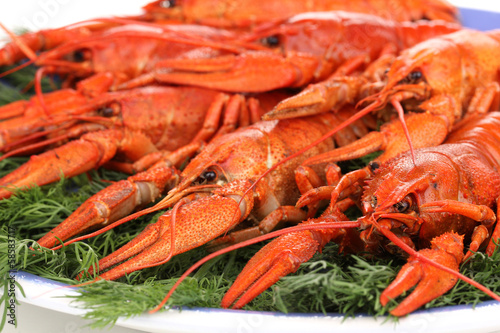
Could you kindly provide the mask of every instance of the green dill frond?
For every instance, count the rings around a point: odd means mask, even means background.
[[[34,93],[34,79],[37,69],[35,66],[31,65],[20,69],[4,77],[0,83],[0,105],[6,104],[21,99],[29,99]],[[49,92],[60,88],[60,84],[56,78],[44,76],[41,81],[41,87],[43,92]],[[3,73],[16,67],[14,66],[7,66],[3,67],[0,67],[0,73]]]

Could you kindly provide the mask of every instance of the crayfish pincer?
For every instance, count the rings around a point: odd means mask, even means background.
[[[500,238],[500,226],[496,221],[497,203],[500,197],[500,136],[497,131],[500,126],[500,112],[494,112],[484,115],[476,115],[459,124],[444,144],[436,147],[423,148],[415,150],[415,165],[409,151],[378,166],[365,188],[360,203],[364,216],[351,226],[359,228],[359,239],[364,243],[360,250],[378,255],[382,252],[396,254],[407,252],[410,256],[396,278],[381,295],[380,301],[384,306],[390,300],[415,287],[413,291],[395,308],[389,312],[396,316],[403,316],[445,293],[455,285],[458,277],[467,280],[458,273],[460,264],[475,252],[486,247],[486,254],[493,255]],[[260,250],[244,269],[223,300],[224,306],[241,307],[258,295],[252,292],[253,286],[269,280],[266,288],[274,283],[280,277],[294,271],[298,263],[282,270],[283,260],[288,261],[292,258],[301,262],[308,260],[303,254],[293,252],[306,247],[284,248],[280,244],[297,242],[303,245],[307,230],[278,237]],[[305,241],[319,250],[325,242],[311,236]],[[325,214],[314,223],[328,222],[332,220],[331,214]],[[500,300],[499,296],[468,280],[494,298]],[[346,230],[337,214],[338,229]],[[331,213],[343,200],[328,208]],[[329,235],[328,240],[340,241]],[[242,278],[245,274],[253,277]]]

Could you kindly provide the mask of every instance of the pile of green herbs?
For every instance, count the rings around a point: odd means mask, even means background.
[[[61,222],[87,198],[108,185],[110,181],[122,180],[126,175],[101,169],[47,186],[32,188],[0,202],[0,276],[6,277],[9,270],[7,254],[8,227],[15,231],[16,268],[48,279],[69,284],[76,284],[75,276],[80,272],[96,265],[99,259],[114,251],[137,235],[149,223],[156,221],[157,216],[146,216],[118,227],[102,235],[85,241],[72,244],[56,251],[39,247],[35,241]],[[379,295],[394,278],[404,261],[399,258],[368,259],[360,256],[339,254],[336,244],[328,244],[322,253],[317,253],[311,261],[304,263],[296,273],[285,277],[246,306],[248,310],[314,313],[340,313],[350,316],[362,313],[378,316],[386,314],[395,303],[386,308],[379,304]],[[75,299],[88,311],[84,317],[92,320],[94,326],[112,325],[119,317],[128,317],[140,314],[155,307],[185,270],[208,253],[203,247],[174,257],[168,264],[132,273],[116,282],[103,281],[80,288],[84,291]],[[219,308],[222,297],[248,260],[262,247],[261,243],[226,254],[209,261],[183,282],[166,305],[184,307],[204,307]],[[495,291],[500,293],[500,255],[499,251],[491,258],[479,253],[461,268],[462,273]],[[461,280],[450,292],[427,304],[426,308],[460,304],[475,304],[490,299],[485,295]],[[10,76],[7,84],[0,82],[0,102],[4,104],[22,98],[27,98],[32,94],[20,92],[33,77],[33,70],[29,67]],[[23,157],[14,157],[0,162],[0,177],[8,173],[28,159]],[[44,92],[51,88],[51,82],[44,82]],[[8,301],[4,294],[2,302]]]

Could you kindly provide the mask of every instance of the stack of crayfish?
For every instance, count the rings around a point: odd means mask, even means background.
[[[0,148],[4,156],[31,155],[30,160],[0,180],[0,197],[4,200],[28,187],[44,185],[103,167],[131,174],[87,199],[66,220],[37,241],[41,246],[55,249],[86,237],[72,238],[94,228],[97,235],[144,214],[171,208],[129,243],[99,261],[98,269],[80,273],[79,278],[92,273],[98,279],[114,280],[135,271],[167,262],[171,257],[206,244],[211,250],[230,249],[245,240],[254,239],[288,223],[301,225],[270,242],[252,258],[223,299],[222,306],[240,308],[309,259],[329,241],[339,243],[343,252],[407,256],[408,262],[380,298],[382,305],[416,287],[390,314],[401,317],[449,291],[460,278],[459,265],[483,248],[492,256],[500,237],[500,225],[495,222],[500,192],[499,112],[500,96],[500,30],[482,32],[461,28],[456,9],[442,0],[384,1],[224,1],[162,1],[147,4],[141,16],[97,19],[62,28],[17,36],[0,51],[0,65],[37,66],[34,97],[27,101],[18,101],[0,108]],[[358,158],[379,150],[384,152],[363,168],[344,174],[335,163]],[[58,76],[63,88],[43,94],[39,80],[44,76]],[[344,214],[349,207],[358,207],[362,216],[351,222]],[[499,296],[478,286],[498,301]]]

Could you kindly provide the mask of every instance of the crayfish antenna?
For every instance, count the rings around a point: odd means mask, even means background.
[[[42,78],[45,70],[44,67],[40,67],[42,68],[37,69],[35,76],[35,91],[41,106],[45,113],[48,118],[52,117],[46,104],[44,98],[41,83]]]
[[[21,51],[26,55],[26,57],[30,59],[29,63],[33,63],[37,60],[37,56],[34,51],[29,48],[20,38],[7,28],[0,22],[0,28],[5,31],[18,46]],[[35,90],[38,97],[41,105],[48,117],[49,115],[48,109],[45,104],[42,93],[41,88],[41,78],[43,74],[43,67],[37,70],[35,78]],[[17,70],[28,65],[23,66],[19,66],[15,68]],[[13,71],[9,71],[8,74],[9,74]]]
[[[392,100],[391,98],[391,103],[397,111],[400,121],[403,127],[404,132],[408,142],[414,166],[416,166],[416,161],[413,144],[404,118],[404,111],[401,105],[397,99],[393,98]]]
[[[36,61],[30,59],[30,60],[23,63],[15,67],[0,74],[0,79],[15,72],[24,68],[34,63]]]
[[[0,157],[0,161],[4,160],[4,159],[34,150],[63,140],[69,138],[69,134],[64,134],[66,135],[62,135],[36,143],[27,145],[13,150],[6,153],[1,156]],[[28,141],[26,140],[21,140],[24,141]],[[16,143],[18,142],[13,142]]]
[[[264,241],[287,233],[305,230],[312,230],[332,228],[356,228],[360,226],[360,222],[354,221],[346,221],[342,222],[333,222],[295,226],[276,231],[233,245],[227,247],[210,254],[200,260],[191,266],[176,282],[159,305],[148,312],[151,314],[157,312],[163,307],[180,284],[195,270],[208,261],[212,259],[228,252]]]
[[[0,22],[0,28],[5,31],[18,46],[22,52],[26,55],[26,57],[33,61],[37,60],[37,56],[34,51],[29,48],[20,38],[6,27]]]
[[[56,128],[51,129],[37,132],[29,135],[17,140],[7,143],[1,147],[0,151],[4,152],[9,151],[0,157],[0,161],[6,158],[37,148],[45,146],[63,139],[69,137],[69,135],[65,134],[57,137],[53,139],[49,139],[33,144],[29,144],[30,141],[41,138],[52,133],[56,132]],[[62,125],[59,129],[67,129],[73,125],[72,123],[66,125]],[[19,146],[21,148],[14,148]]]

